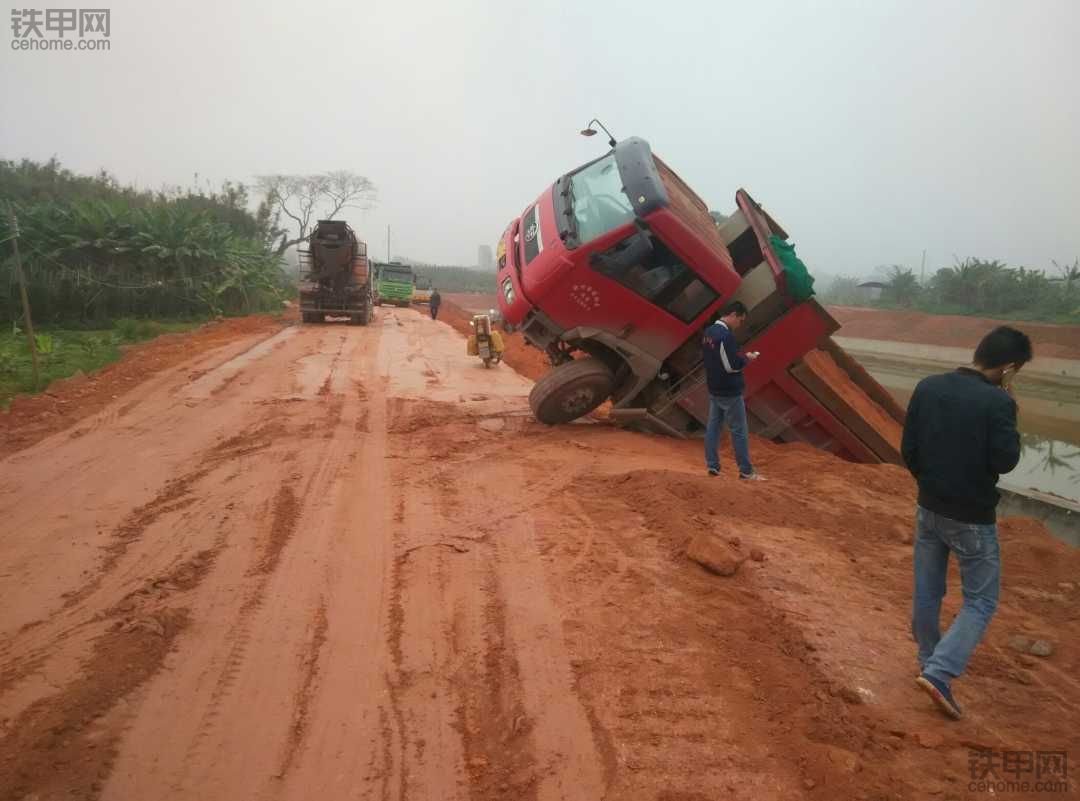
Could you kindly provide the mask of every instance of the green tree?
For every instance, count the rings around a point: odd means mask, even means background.
[[[889,303],[893,303],[906,307],[912,307],[921,295],[921,287],[917,278],[912,270],[894,264],[889,270],[887,284],[882,294],[882,299]]]
[[[243,185],[226,182],[219,192],[176,189],[158,192],[143,192],[119,186],[107,173],[80,177],[61,167],[55,159],[42,165],[25,160],[19,163],[0,161],[0,198],[14,204],[19,219],[20,243],[34,315],[43,322],[103,321],[120,317],[157,316],[188,316],[278,308],[286,286],[277,256],[267,247],[264,232],[267,222],[248,211],[248,193]],[[22,317],[10,248],[0,244],[0,284],[8,301],[0,307],[0,321],[8,322]],[[0,217],[0,243],[9,237],[7,216]]]
[[[1065,284],[1065,292],[1066,296],[1071,296],[1075,283],[1080,280],[1080,259],[1075,259],[1073,265],[1063,265],[1059,264],[1055,261],[1051,261],[1060,274]]]

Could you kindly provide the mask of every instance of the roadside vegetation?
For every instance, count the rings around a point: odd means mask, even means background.
[[[246,186],[227,182],[218,190],[197,187],[153,192],[122,186],[105,171],[91,176],[74,174],[55,159],[42,163],[0,160],[0,407],[6,407],[14,394],[43,389],[52,380],[95,370],[119,358],[123,345],[190,328],[215,316],[277,311],[293,292],[274,245],[282,236],[272,204],[264,202],[252,213]],[[14,208],[18,221],[18,243],[34,323],[41,376],[35,388],[15,264],[9,210]]]
[[[101,324],[125,317],[170,319],[223,314],[241,314],[278,309],[290,290],[272,243],[281,236],[267,203],[252,214],[245,185],[226,182],[218,191],[196,188],[149,192],[121,186],[105,171],[90,177],[75,175],[53,159],[45,163],[0,161],[0,267],[0,323],[22,322],[22,313],[12,254],[8,206],[13,206],[18,216],[19,242],[34,320],[40,325]]]
[[[1001,261],[970,258],[951,267],[940,269],[923,284],[913,270],[897,265],[892,266],[881,281],[884,285],[879,299],[871,300],[866,289],[859,286],[867,279],[836,277],[819,297],[823,302],[832,304],[914,310],[935,314],[959,314],[1022,320],[1080,324],[1080,259],[1070,264],[1055,264],[1051,273],[1019,267],[1011,267]]]
[[[6,409],[15,395],[43,389],[53,380],[70,377],[79,373],[90,373],[118,359],[123,346],[151,339],[163,334],[189,330],[199,325],[203,320],[181,320],[161,321],[131,318],[121,318],[106,329],[87,329],[49,328],[35,331],[40,374],[39,386],[34,386],[31,352],[25,333],[17,324],[12,324],[0,337],[0,409]]]

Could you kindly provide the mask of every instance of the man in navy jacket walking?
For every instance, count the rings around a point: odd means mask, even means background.
[[[757,358],[758,353],[739,354],[734,332],[746,320],[747,308],[736,300],[723,309],[719,320],[705,330],[703,338],[703,352],[710,403],[710,409],[705,438],[705,459],[709,476],[720,475],[720,465],[717,451],[721,429],[726,421],[729,426],[740,478],[746,480],[764,480],[753,468],[749,454],[747,422],[743,393],[745,385],[742,370],[751,361]]]
[[[904,461],[918,483],[917,529],[914,547],[914,590],[912,625],[921,671],[916,681],[947,716],[960,719],[962,712],[951,692],[951,682],[963,673],[999,604],[1000,554],[996,522],[998,476],[1016,468],[1022,451],[1011,381],[1019,370],[1033,358],[1030,338],[1013,328],[1002,325],[985,336],[974,353],[973,365],[923,379],[915,389],[908,407],[901,448]],[[950,556],[957,557],[964,604],[943,636],[939,621]]]

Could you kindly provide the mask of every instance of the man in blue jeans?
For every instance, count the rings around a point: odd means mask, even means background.
[[[754,469],[750,461],[746,412],[743,396],[744,387],[743,368],[759,355],[755,352],[740,355],[734,333],[746,319],[747,309],[741,302],[735,301],[722,310],[719,320],[705,330],[702,345],[710,403],[710,409],[705,438],[705,458],[708,474],[715,477],[720,474],[718,447],[721,430],[726,420],[729,426],[740,479],[747,480],[765,480]]]
[[[1033,357],[1029,337],[1017,330],[1003,325],[987,334],[976,349],[972,366],[924,379],[917,386],[909,403],[902,441],[902,457],[918,484],[917,533],[914,550],[914,590],[912,626],[922,673],[915,680],[945,714],[957,720],[962,713],[951,692],[951,681],[961,675],[995,612],[999,597],[1000,559],[996,522],[998,475],[1012,471],[1020,459],[1020,439],[1016,424],[1016,404],[1012,395],[1011,378]],[[956,554],[961,577],[964,604],[944,636],[940,633],[939,620],[950,554]]]

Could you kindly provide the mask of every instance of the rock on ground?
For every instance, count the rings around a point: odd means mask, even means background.
[[[738,546],[725,541],[710,533],[702,533],[695,536],[688,544],[686,550],[687,557],[701,565],[711,572],[723,576],[731,576],[735,574],[747,557]]]

